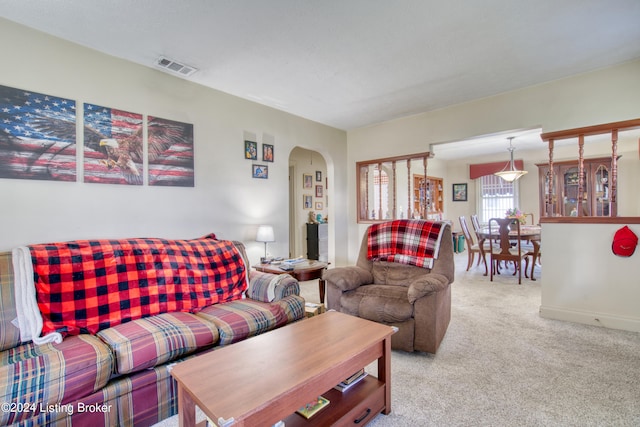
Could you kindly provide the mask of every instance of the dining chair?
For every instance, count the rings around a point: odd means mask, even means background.
[[[467,242],[468,254],[468,259],[467,272],[473,264],[475,258],[475,254],[478,253],[478,258],[477,265],[479,265],[482,260],[484,263],[485,267],[487,267],[486,262],[486,258],[483,258],[480,249],[478,242],[477,235],[475,240],[469,229],[465,216],[460,216],[459,219],[460,225],[462,229],[464,237]]]
[[[534,260],[535,250],[533,242],[530,240],[522,243],[522,250],[525,251],[525,255],[531,258],[532,262],[531,273],[530,272],[532,280],[534,276],[534,272],[536,264],[541,264],[542,249],[538,249],[537,257]],[[540,247],[540,241],[538,237],[536,242]],[[527,274],[525,270],[525,275],[527,278]],[[528,264],[528,259],[527,262]]]
[[[489,229],[490,241],[498,241],[498,247],[492,246],[490,252],[491,273],[490,280],[493,281],[494,273],[497,271],[498,265],[501,261],[514,262],[515,266],[514,276],[518,272],[518,283],[522,284],[522,262],[525,261],[525,272],[528,266],[528,259],[527,252],[522,248],[520,222],[509,218],[491,218],[488,225]],[[510,230],[512,226],[516,229],[514,231]]]
[[[482,228],[479,221],[478,216],[477,214],[473,214],[472,216],[471,214],[471,219],[478,243],[482,240],[480,236],[481,230]],[[496,244],[492,241],[486,241],[484,245],[485,247],[485,252],[488,252],[489,248],[489,242],[492,242],[490,243],[494,245]]]
[[[536,225],[535,220],[535,218],[534,213],[524,213],[523,215],[526,217],[530,217],[531,221],[530,220],[530,225]]]
[[[472,216],[471,214],[471,219],[472,225],[477,237],[478,241],[480,240],[479,237],[478,233],[480,232],[480,225],[479,221],[478,216],[477,214],[473,214]]]

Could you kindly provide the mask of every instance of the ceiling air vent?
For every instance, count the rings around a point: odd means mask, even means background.
[[[198,71],[195,67],[192,67],[178,62],[162,56],[156,60],[156,66],[160,68],[173,74],[179,75],[185,77],[189,76]]]

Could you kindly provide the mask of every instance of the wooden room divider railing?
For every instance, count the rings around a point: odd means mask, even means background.
[[[578,138],[578,162],[579,168],[578,179],[578,200],[582,200],[585,186],[584,177],[584,146],[585,136],[610,134],[612,147],[611,161],[610,200],[610,207],[609,212],[611,217],[617,217],[617,162],[618,156],[617,152],[618,132],[624,130],[628,130],[640,128],[640,118],[631,120],[616,122],[552,132],[545,133],[541,134],[542,141],[548,141],[549,157],[549,171],[550,175],[548,183],[548,193],[544,213],[546,217],[551,217],[555,216],[553,199],[554,195],[553,159],[554,147],[554,142],[558,140],[574,138]],[[577,213],[579,217],[582,210],[578,208]]]

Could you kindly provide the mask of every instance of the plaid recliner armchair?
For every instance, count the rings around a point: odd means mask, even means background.
[[[409,352],[416,351],[435,353],[445,335],[451,317],[451,292],[450,285],[454,280],[454,264],[451,228],[448,223],[416,220],[398,220],[387,223],[371,225],[364,235],[356,265],[326,270],[323,276],[327,283],[327,308],[397,327],[399,331],[392,336],[392,348]],[[424,249],[424,242],[415,247],[417,229],[429,229],[431,223],[441,228],[437,237],[427,235],[435,245],[434,259],[429,263],[411,260]],[[384,236],[386,249],[394,247],[405,254],[384,257],[370,247],[376,244],[372,237],[372,230],[380,230],[381,225],[386,231],[378,236]],[[404,242],[388,244],[391,237],[400,234],[389,230],[405,230],[410,228]]]

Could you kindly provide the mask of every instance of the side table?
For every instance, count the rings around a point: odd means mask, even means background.
[[[326,283],[322,278],[323,271],[327,268],[330,263],[328,263],[312,260],[307,260],[293,264],[294,268],[293,270],[287,271],[280,268],[280,265],[268,264],[261,264],[254,266],[255,270],[262,272],[274,274],[290,274],[299,281],[305,281],[319,279],[319,287],[320,303],[324,304]]]

